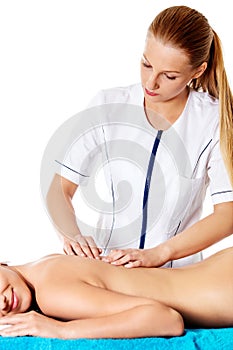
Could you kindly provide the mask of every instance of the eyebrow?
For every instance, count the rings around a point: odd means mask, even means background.
[[[181,72],[173,70],[164,70],[165,73],[172,73],[181,74]],[[150,62],[145,55],[144,53],[142,56],[150,65]]]

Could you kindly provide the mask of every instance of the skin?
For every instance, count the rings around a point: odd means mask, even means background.
[[[186,53],[180,49],[175,48],[156,39],[153,35],[149,33],[146,39],[144,51],[141,61],[141,81],[145,97],[144,104],[146,109],[156,112],[168,120],[171,125],[173,123],[178,119],[182,112],[187,101],[189,90],[187,85],[192,79],[197,78],[203,74],[207,66],[206,62],[196,69],[193,69],[189,63],[189,59]],[[157,93],[157,96],[151,96],[147,93],[146,89],[153,93]],[[151,123],[153,126],[153,120],[149,120]]]
[[[141,81],[145,97],[144,102],[145,111],[149,122],[154,126],[156,122],[153,116],[158,113],[164,117],[172,125],[180,116],[186,104],[189,92],[187,85],[192,79],[200,77],[207,67],[207,63],[203,62],[198,68],[193,69],[189,62],[189,58],[185,52],[162,42],[149,33],[148,33],[141,62]],[[105,262],[111,263],[117,265],[124,265],[128,262],[128,267],[136,267],[143,266],[148,267],[157,266],[161,266],[169,261],[191,255],[204,249],[233,233],[233,202],[216,204],[214,207],[213,213],[167,241],[151,249],[119,249],[111,251],[109,255],[105,258]],[[47,202],[50,214],[55,224],[61,238],[65,254],[75,254],[92,258],[99,258],[101,253],[101,249],[97,247],[91,236],[82,236],[76,222],[75,214],[71,199],[79,186],[67,180],[56,174],[50,187],[47,197]],[[158,94],[155,96],[148,95],[148,92]]]
[[[232,277],[233,255],[233,248],[229,248],[219,252],[203,261],[190,266],[176,269],[148,268],[128,269],[122,266],[116,267],[97,260],[68,255],[52,255],[35,262],[13,267],[0,267],[0,274],[1,288],[0,293],[1,301],[0,305],[1,311],[0,325],[7,324],[12,325],[0,331],[1,336],[20,336],[29,335],[47,337],[56,337],[65,339],[80,338],[114,338],[156,336],[179,336],[183,334],[184,324],[202,327],[233,327],[233,282]],[[29,290],[36,295],[37,302],[44,315],[27,310],[32,300],[32,296]],[[14,310],[10,310],[9,305],[12,298],[8,290],[13,290],[18,302]]]

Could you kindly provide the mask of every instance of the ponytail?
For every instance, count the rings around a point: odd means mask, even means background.
[[[197,91],[200,90],[207,92],[215,98],[219,99],[220,131],[220,145],[223,158],[230,177],[230,180],[233,187],[233,99],[232,95],[225,71],[221,43],[219,37],[212,29],[207,20],[202,14],[197,11],[186,6],[174,6],[164,10],[158,14],[149,27],[149,31],[156,37],[160,39],[165,43],[169,43],[185,51],[189,57],[191,66],[197,69],[203,62],[207,62],[207,67],[204,73],[199,78],[191,80],[190,87]]]
[[[220,144],[221,150],[225,164],[229,174],[232,185],[233,185],[233,99],[231,90],[228,81],[224,65],[223,57],[220,39],[217,34],[213,31],[214,35],[211,50],[212,57],[209,57],[212,61],[210,65],[209,76],[209,82],[207,88],[210,94],[220,99],[219,100],[220,126]]]

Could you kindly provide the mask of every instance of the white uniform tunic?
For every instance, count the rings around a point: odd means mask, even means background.
[[[86,125],[67,151],[65,158],[56,160],[62,165],[60,175],[79,185],[74,202],[78,224],[83,234],[92,235],[99,246],[103,247],[106,254],[112,248],[147,248],[156,246],[189,227],[200,219],[206,190],[209,184],[213,204],[229,201],[233,201],[233,191],[219,150],[219,121],[218,102],[206,93],[191,90],[185,107],[181,115],[171,127],[165,130],[159,127],[159,120],[157,130],[148,122],[144,109],[144,96],[141,84],[137,84],[126,87],[101,90],[90,104],[85,121]],[[201,253],[172,262],[172,266],[181,266],[201,259]]]

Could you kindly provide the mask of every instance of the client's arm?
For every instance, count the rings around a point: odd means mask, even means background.
[[[47,296],[45,303],[41,302],[42,310],[51,318],[37,314],[33,312],[11,316],[4,317],[0,320],[0,324],[7,323],[13,324],[13,326],[0,331],[0,335],[7,336],[20,336],[29,335],[47,337],[54,337],[66,339],[85,338],[125,338],[155,336],[174,336],[183,334],[183,320],[180,314],[171,308],[154,300],[144,298],[136,297],[114,292],[84,283],[78,283],[77,287],[70,286],[66,295],[59,293],[59,289],[55,285],[50,289],[51,297]],[[55,320],[54,318],[61,318],[72,321],[64,322]]]

